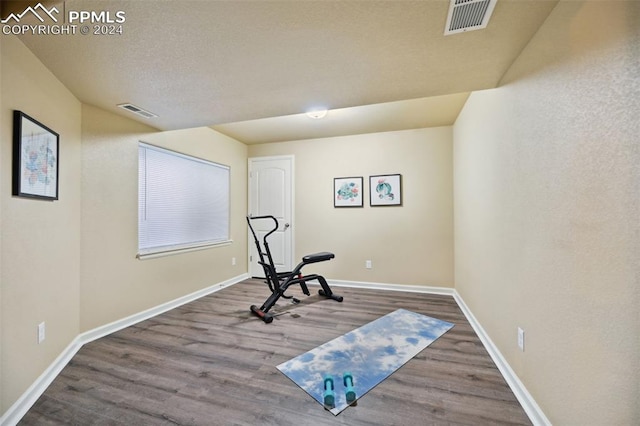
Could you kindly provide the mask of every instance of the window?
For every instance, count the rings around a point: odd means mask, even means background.
[[[138,257],[142,258],[151,254],[208,246],[229,241],[229,211],[230,207],[229,181],[230,167],[139,142],[139,172]]]

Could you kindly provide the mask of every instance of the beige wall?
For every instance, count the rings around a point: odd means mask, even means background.
[[[1,177],[0,200],[2,243],[0,253],[2,264],[0,280],[2,339],[1,343],[0,388],[1,392],[0,413],[4,413],[79,333],[79,318],[81,190],[80,180],[81,142],[81,104],[31,53],[16,37],[3,35],[0,39],[2,48],[0,140]],[[12,124],[13,110],[21,110],[60,134],[59,165],[59,200],[54,202],[15,197],[11,195]],[[46,325],[46,339],[42,344],[37,344],[37,325],[43,321]]]
[[[1,195],[0,304],[0,416],[7,411],[80,333],[109,323],[246,273],[247,251],[245,222],[247,173],[247,146],[207,128],[162,133],[133,121],[81,103],[45,68],[16,37],[1,36],[1,112],[0,127]],[[226,246],[143,261],[137,260],[137,144],[140,140],[204,158],[231,166],[231,235],[233,243]],[[11,193],[12,113],[14,109],[21,110],[60,133],[60,200],[52,202],[13,197]],[[37,345],[36,324],[46,322],[46,340]],[[235,267],[231,265],[231,257],[238,259]]]
[[[640,420],[640,318],[639,314],[640,202],[640,96],[639,75],[640,51],[640,2],[561,2],[506,75],[499,89],[473,93],[454,126],[455,214],[455,268],[456,288],[554,425],[631,425]],[[525,352],[518,351],[516,333],[518,325],[525,329]]]
[[[296,257],[319,250],[334,250],[337,259],[313,267],[331,279],[450,287],[454,285],[553,424],[633,424],[640,416],[638,303],[640,242],[638,215],[640,208],[639,88],[638,82],[640,2],[561,2],[506,76],[500,89],[473,93],[455,126],[246,147],[207,128],[162,132],[90,106],[80,104],[14,36],[0,36],[0,198],[0,414],[5,412],[79,333],[144,310],[246,272],[246,157],[292,154],[296,157]],[[141,140],[227,164],[232,169],[232,245],[144,261],[137,260],[137,142]],[[11,110],[22,109],[61,134],[60,200],[52,203],[11,197]],[[332,208],[333,177],[387,173],[403,174],[404,207],[345,209]],[[48,336],[42,345],[36,344],[36,325],[46,320]],[[516,327],[526,329],[526,352],[516,349]],[[373,270],[364,269],[365,259],[373,260]]]
[[[246,211],[247,149],[245,145],[207,128],[157,133],[152,129],[97,108],[84,105],[82,111],[82,203],[83,211],[82,234],[82,248],[81,331],[85,331],[142,311],[237,276],[246,273],[247,241],[244,217]],[[231,237],[234,241],[230,245],[153,259],[137,260],[138,170],[138,141],[153,144],[231,166]],[[230,263],[233,256],[238,260],[235,266]]]
[[[304,254],[325,250],[334,252],[337,256],[334,260],[313,266],[313,270],[325,274],[327,278],[354,281],[453,287],[452,129],[448,127],[436,128],[249,146],[249,157],[293,154],[295,158],[295,256],[297,262]],[[370,207],[368,195],[368,175],[402,173],[403,207]],[[334,208],[332,194],[334,177],[364,176],[365,203],[363,208]],[[374,263],[371,271],[364,268],[368,259]]]
[[[2,294],[2,230],[2,213],[1,200],[0,203],[0,346],[2,346],[3,338],[3,324],[2,305],[3,301]],[[0,348],[0,417],[5,412],[4,405],[4,389],[3,372],[3,359],[2,348]],[[4,114],[0,118],[0,138],[5,139],[5,126],[6,116],[7,112],[3,108],[2,96],[0,95],[0,114]],[[0,94],[2,93],[3,82],[2,79],[2,69],[3,57],[2,40],[0,40]],[[4,173],[0,171],[0,198],[4,197],[1,188],[4,188],[4,181],[3,177]],[[4,164],[3,161],[4,156],[2,151],[6,151],[0,141],[0,164]]]

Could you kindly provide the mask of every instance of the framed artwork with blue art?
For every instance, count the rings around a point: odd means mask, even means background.
[[[370,206],[374,207],[379,206],[402,206],[402,180],[400,174],[390,174],[388,175],[374,175],[369,177]]]
[[[13,162],[13,195],[46,200],[58,200],[59,135],[44,125],[21,111],[14,111]]]
[[[342,177],[338,178],[334,178],[334,188],[333,193],[334,203],[334,207],[363,207],[363,198],[362,193],[363,177]]]

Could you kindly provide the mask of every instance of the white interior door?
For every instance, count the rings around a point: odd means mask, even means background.
[[[293,176],[294,156],[279,156],[277,157],[258,157],[249,159],[249,215],[258,216],[272,215],[278,220],[279,224],[278,230],[268,237],[269,246],[277,271],[290,271],[293,267]],[[249,275],[256,277],[264,277],[263,267],[257,263],[259,258],[253,237],[249,231]],[[274,224],[273,220],[252,220],[251,223],[262,245],[265,235],[273,228]]]

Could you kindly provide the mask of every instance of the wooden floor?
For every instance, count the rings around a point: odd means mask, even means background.
[[[344,296],[343,304],[316,296],[306,297],[300,294],[301,304],[293,305],[284,298],[271,312],[281,313],[270,325],[249,314],[249,305],[262,303],[269,293],[266,285],[257,280],[247,280],[83,346],[21,421],[21,425],[366,425],[435,425],[532,424],[452,297],[401,292],[342,288],[333,291]],[[276,369],[277,365],[399,308],[403,308],[454,323],[454,327],[350,407],[335,417]],[[299,289],[291,288],[291,294],[299,295]]]

